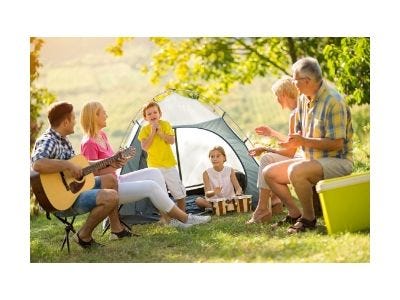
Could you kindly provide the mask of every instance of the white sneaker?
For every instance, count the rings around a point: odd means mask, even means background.
[[[184,223],[176,219],[171,219],[169,223],[167,225],[172,227],[181,228],[185,229],[190,227],[194,224]]]
[[[211,220],[211,216],[206,215],[204,216],[189,214],[188,215],[188,219],[186,223],[186,224],[190,224],[195,225],[206,223],[210,221]]]
[[[104,230],[108,227],[110,226],[109,219],[109,217],[107,217],[103,220],[102,225],[102,229]]]

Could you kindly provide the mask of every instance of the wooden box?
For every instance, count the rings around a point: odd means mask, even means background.
[[[216,216],[224,215],[228,212],[235,212],[242,213],[247,212],[251,210],[251,201],[252,195],[242,195],[238,196],[235,196],[231,198],[226,198],[206,199],[211,203],[213,211],[213,214],[218,215]]]

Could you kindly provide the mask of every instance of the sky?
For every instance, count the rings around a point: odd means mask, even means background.
[[[158,298],[196,298],[212,297],[209,285],[195,285],[196,281],[212,276],[228,282],[241,277],[251,283],[245,288],[224,293],[212,290],[218,297],[233,298],[268,298],[272,295],[284,299],[318,297],[326,299],[349,298],[382,297],[394,294],[398,282],[396,274],[399,263],[397,222],[399,196],[394,189],[398,184],[396,150],[398,145],[394,120],[398,120],[399,102],[396,95],[399,45],[395,28],[400,28],[394,0],[384,5],[375,1],[345,1],[325,2],[308,0],[298,1],[229,1],[143,1],[137,2],[119,0],[109,1],[39,1],[24,2],[16,0],[0,4],[0,27],[2,31],[1,70],[3,114],[1,126],[3,135],[2,157],[4,161],[2,183],[4,210],[2,221],[1,272],[7,275],[1,292],[20,297],[28,296],[32,299],[92,297],[93,290],[98,299],[121,297],[137,289],[154,289]],[[197,36],[371,36],[371,264],[234,264],[222,265],[162,264],[29,264],[29,202],[27,198],[29,191],[29,156],[28,97],[29,36]],[[72,279],[67,287],[68,292],[64,294],[63,285]],[[186,290],[185,286],[195,286],[194,291]],[[173,297],[180,292],[184,295],[179,297]]]
[[[96,52],[98,52],[94,54],[104,54],[104,49],[108,46],[112,45],[115,42],[115,38],[111,37],[91,37],[65,38],[61,38],[51,37],[46,39],[46,43],[42,49],[40,56],[41,62],[45,65],[49,62],[57,61],[58,62],[63,61],[67,61],[80,58],[83,56]],[[66,48],[69,51],[65,51]]]

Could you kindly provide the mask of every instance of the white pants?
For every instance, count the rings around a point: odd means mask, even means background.
[[[153,168],[147,168],[118,176],[118,187],[119,203],[122,204],[138,201],[148,197],[155,207],[162,212],[169,212],[175,205],[173,201],[169,198],[166,187],[164,178],[160,170]]]

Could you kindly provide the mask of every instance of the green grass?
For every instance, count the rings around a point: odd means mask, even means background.
[[[133,237],[118,241],[108,241],[109,231],[102,237],[100,225],[95,231],[94,236],[96,240],[107,245],[103,248],[87,251],[72,242],[70,255],[66,250],[60,251],[61,241],[63,237],[63,225],[54,218],[49,222],[43,215],[31,219],[30,256],[30,262],[86,262],[107,263],[148,262],[156,263],[163,262],[177,263],[184,262],[220,262],[224,263],[241,262],[310,262],[314,263],[333,262],[340,262],[365,263],[370,261],[370,239],[369,232],[327,235],[322,219],[318,219],[318,227],[316,231],[295,235],[288,235],[284,227],[272,231],[270,225],[264,224],[245,225],[245,221],[250,217],[250,213],[244,214],[232,214],[220,217],[213,216],[211,223],[190,228],[186,230],[167,227],[156,224],[140,225],[133,226],[133,231],[140,234],[140,237]],[[87,216],[79,216],[76,221],[76,228],[80,227]],[[283,217],[275,216],[274,221]]]

